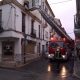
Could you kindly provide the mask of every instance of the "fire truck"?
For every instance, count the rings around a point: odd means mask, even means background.
[[[68,60],[70,56],[70,52],[69,43],[65,41],[67,40],[65,38],[57,39],[53,37],[52,37],[50,41],[49,40],[48,53],[48,59],[49,57],[50,61],[55,60]]]

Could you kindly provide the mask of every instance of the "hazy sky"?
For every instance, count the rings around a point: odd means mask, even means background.
[[[60,19],[62,24],[62,27],[64,27],[69,36],[73,39],[75,38],[74,35],[74,16],[76,13],[76,0],[48,0],[49,3],[52,9],[54,14],[55,14],[55,17]]]

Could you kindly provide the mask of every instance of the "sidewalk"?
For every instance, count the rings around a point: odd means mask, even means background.
[[[74,61],[74,71],[73,75],[80,79],[80,61],[78,57],[76,57]]]
[[[20,64],[21,63],[16,64],[15,62],[10,62],[8,61],[7,63],[7,61],[4,63],[0,63],[0,68],[11,69],[17,69],[22,67],[35,61],[39,60],[41,57],[35,57],[37,58],[29,59],[27,60],[25,64],[24,63]]]

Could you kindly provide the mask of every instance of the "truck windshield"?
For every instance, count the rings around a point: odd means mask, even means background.
[[[64,45],[64,43],[62,42],[50,42],[49,46],[53,48],[59,47],[63,47]]]

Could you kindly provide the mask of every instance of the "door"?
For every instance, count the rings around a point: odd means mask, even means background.
[[[46,46],[42,45],[42,54],[44,57],[45,53],[45,47]]]
[[[3,42],[2,43],[2,50],[3,56],[12,56],[14,53],[14,42],[10,41],[11,42],[5,41]]]

